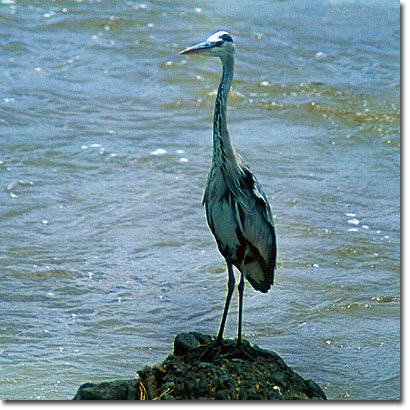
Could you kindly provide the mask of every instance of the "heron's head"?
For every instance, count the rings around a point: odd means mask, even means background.
[[[225,31],[218,31],[210,36],[206,41],[190,47],[178,53],[182,55],[193,54],[200,54],[206,56],[210,56],[219,57],[223,59],[229,56],[233,56],[235,49],[232,37]]]

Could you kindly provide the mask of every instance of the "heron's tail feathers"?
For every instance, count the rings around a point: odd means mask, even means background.
[[[274,280],[274,275],[275,263],[267,264],[263,258],[259,254],[259,257],[248,262],[249,263],[244,262],[240,268],[240,270],[244,273],[245,277],[249,282],[255,290],[265,293],[270,289],[273,284]]]

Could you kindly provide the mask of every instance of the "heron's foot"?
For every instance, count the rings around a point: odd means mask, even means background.
[[[200,362],[206,362],[215,363],[223,359],[234,360],[242,360],[255,361],[256,357],[253,352],[253,349],[248,341],[244,340],[239,340],[236,342],[232,340],[224,340],[220,338],[214,338],[208,342],[198,344],[188,350],[191,355],[193,361]]]
[[[197,349],[208,348],[213,346],[217,343],[215,339],[214,339],[209,342],[204,343],[200,343],[194,347],[189,350],[192,351],[193,351]]]
[[[247,341],[238,340],[235,346],[229,351],[223,355],[224,358],[233,359],[244,359],[250,361],[255,361],[257,357],[252,354],[252,349],[250,345]]]
[[[215,339],[210,342],[202,345],[197,346],[196,349],[203,349],[203,350],[200,354],[197,359],[198,362],[204,361],[211,356],[214,357],[219,354],[220,354],[221,350],[221,346],[220,342],[216,339]]]

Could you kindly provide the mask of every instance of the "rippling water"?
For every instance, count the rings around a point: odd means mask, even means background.
[[[82,382],[132,377],[138,368],[164,360],[177,332],[195,330],[210,333],[217,331],[225,297],[227,279],[224,263],[206,226],[201,200],[211,155],[211,125],[213,105],[220,74],[220,62],[211,59],[178,57],[179,50],[203,40],[218,29],[228,29],[236,41],[236,71],[229,103],[229,121],[233,142],[260,180],[272,206],[277,228],[279,259],[275,285],[266,296],[246,286],[244,324],[245,337],[253,343],[278,352],[297,372],[322,384],[330,399],[398,399],[400,395],[400,139],[399,4],[388,1],[213,1],[192,3],[187,1],[0,1],[1,90],[0,95],[0,230],[0,398],[5,399],[70,399]],[[236,336],[236,297],[227,323],[226,336]]]

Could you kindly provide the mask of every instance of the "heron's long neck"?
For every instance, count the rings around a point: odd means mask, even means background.
[[[216,98],[215,105],[213,128],[213,160],[215,166],[223,163],[227,160],[225,159],[234,157],[235,152],[231,142],[227,126],[226,112],[227,100],[234,72],[234,56],[222,61],[223,69],[223,73]]]

